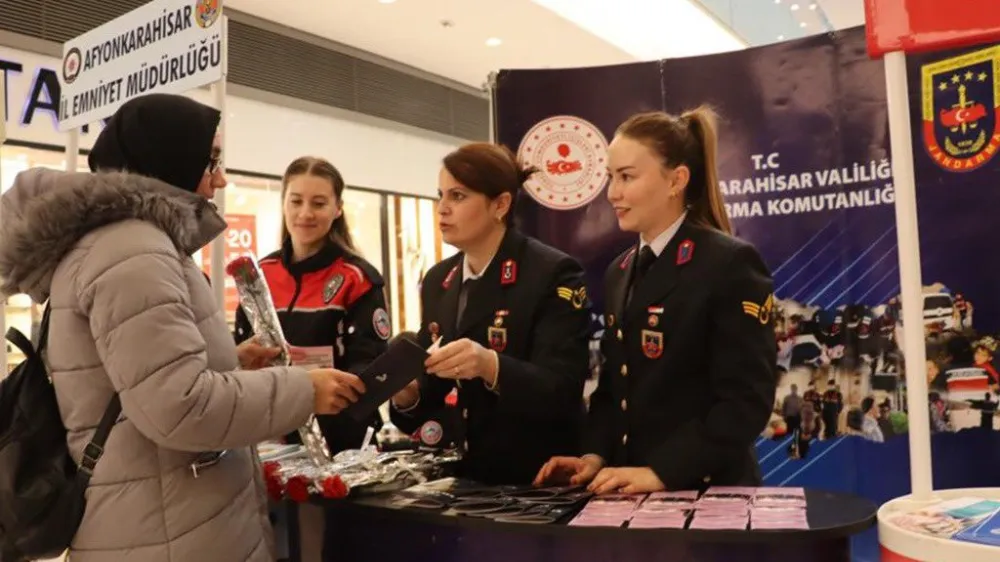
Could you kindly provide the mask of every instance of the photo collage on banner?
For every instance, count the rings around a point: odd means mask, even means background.
[[[497,140],[515,150],[524,162],[542,169],[528,184],[516,211],[521,230],[574,255],[586,267],[595,313],[594,372],[598,369],[604,270],[612,259],[638,240],[620,231],[605,191],[607,147],[618,125],[635,112],[661,109],[675,114],[707,103],[719,113],[719,180],[736,235],[753,243],[763,255],[774,276],[780,378],[772,419],[758,443],[758,454],[785,460],[773,471],[762,461],[766,480],[788,484],[798,473],[784,464],[841,437],[855,435],[868,442],[886,442],[907,432],[897,238],[883,63],[868,57],[863,27],[779,44],[715,55],[595,68],[502,71],[493,94]],[[1000,270],[990,263],[996,247],[988,216],[1000,205],[1000,130],[998,126],[1000,47],[988,45],[915,57],[909,61],[911,107],[924,284],[923,321],[927,337],[932,427],[936,433],[1000,425],[996,412],[1000,379],[995,358],[1000,338]]]

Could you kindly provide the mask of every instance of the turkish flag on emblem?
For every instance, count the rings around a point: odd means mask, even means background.
[[[960,0],[956,1],[936,0],[865,0],[867,38],[869,55],[875,59],[889,52],[900,51],[910,53],[961,47],[1000,39],[1000,0]]]

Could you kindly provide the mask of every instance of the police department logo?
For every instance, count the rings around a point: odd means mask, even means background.
[[[995,46],[921,66],[922,94],[923,140],[928,153],[938,166],[948,171],[963,172],[974,170],[989,162],[1000,148],[1000,133],[997,126],[997,118],[1000,113],[1000,46]]]
[[[388,314],[384,308],[377,308],[373,314],[372,324],[375,332],[382,340],[388,340],[391,334],[391,322]]]
[[[525,187],[530,196],[543,206],[557,210],[569,210],[587,205],[601,193],[607,181],[607,158],[608,142],[600,130],[589,122],[574,116],[554,116],[539,122],[524,136],[518,150],[518,159],[541,170],[526,182]]]
[[[82,65],[82,57],[79,49],[73,46],[69,51],[64,58],[62,69],[62,76],[64,84],[72,84],[79,75]]]
[[[420,439],[422,443],[428,446],[433,446],[439,444],[443,437],[443,427],[436,421],[432,420],[423,424],[420,429]]]
[[[209,28],[216,22],[221,13],[220,3],[219,0],[197,0],[195,3],[195,21],[198,26],[202,28]]]

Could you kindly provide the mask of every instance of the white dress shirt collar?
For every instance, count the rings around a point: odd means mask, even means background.
[[[492,261],[493,257],[489,259],[478,274],[473,272],[466,257],[464,255],[462,259],[463,263],[462,269],[463,273],[462,281],[464,282],[470,280],[477,280],[482,277],[482,276],[488,268]]]
[[[659,257],[665,248],[676,234],[686,217],[685,211],[673,224],[651,241],[647,242],[640,237],[640,250],[647,245],[651,248],[655,256]]]

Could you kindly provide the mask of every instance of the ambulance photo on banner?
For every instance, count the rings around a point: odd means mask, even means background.
[[[779,383],[772,420],[756,444],[766,483],[774,485],[815,485],[877,496],[896,493],[907,484],[907,408],[901,344],[900,286],[884,68],[881,61],[868,58],[862,27],[784,43],[723,54],[604,67],[549,70],[506,70],[498,73],[493,93],[496,140],[542,171],[529,181],[516,210],[517,224],[525,232],[574,255],[586,267],[598,333],[604,322],[603,272],[613,258],[638,241],[634,234],[621,233],[607,197],[607,147],[618,125],[634,113],[653,109],[676,113],[708,103],[721,115],[719,130],[719,179],[736,235],[757,245],[772,272],[775,284],[774,327],[778,337]],[[999,50],[991,45],[910,58],[909,69],[924,287],[923,322],[927,339],[931,410],[936,476],[969,486],[989,474],[968,440],[997,439],[997,370],[994,363],[1000,319],[1000,270],[993,262],[998,248],[991,220],[1000,206],[1000,130],[997,126]],[[795,432],[810,408],[815,414],[809,432]],[[1000,453],[987,461],[1000,471]],[[872,462],[866,470],[850,466]]]

